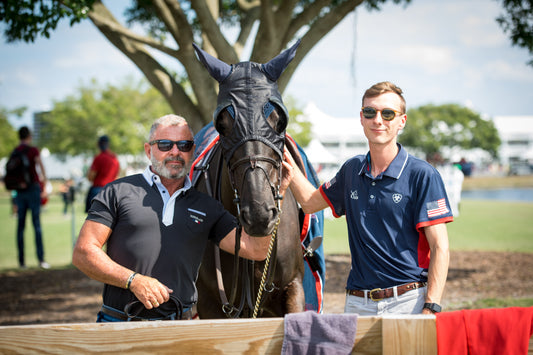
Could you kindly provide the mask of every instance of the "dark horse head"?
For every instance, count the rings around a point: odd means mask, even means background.
[[[279,205],[281,197],[279,191],[285,134],[288,121],[288,112],[283,103],[276,81],[293,58],[299,42],[264,65],[253,62],[243,62],[230,65],[215,58],[194,45],[196,51],[200,59],[211,75],[219,84],[217,107],[214,114],[214,125],[219,134],[224,157],[228,166],[231,183],[234,190],[239,220],[247,233],[253,236],[263,236],[272,233],[280,213]]]

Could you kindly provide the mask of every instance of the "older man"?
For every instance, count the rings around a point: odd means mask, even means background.
[[[212,240],[227,252],[234,253],[236,219],[216,200],[194,189],[187,175],[193,155],[193,134],[184,118],[172,114],[160,118],[152,125],[148,142],[144,144],[144,150],[151,163],[143,173],[122,178],[107,185],[94,199],[74,249],[73,264],[90,277],[105,284],[103,295],[104,304],[98,315],[97,321],[177,319],[175,299],[183,304],[185,310],[183,318],[190,318],[190,310],[197,300],[195,281],[207,241]],[[262,260],[266,258],[270,237],[251,237],[243,231],[241,240],[239,256],[255,260]],[[125,309],[138,300],[145,306],[133,318]],[[286,189],[286,185],[281,188],[283,194]],[[107,244],[106,252],[102,247]]]

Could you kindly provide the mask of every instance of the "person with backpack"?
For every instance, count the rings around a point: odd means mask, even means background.
[[[40,220],[41,194],[46,194],[46,192],[41,190],[40,180],[46,184],[46,173],[40,155],[38,148],[31,146],[32,136],[28,127],[24,126],[19,129],[20,144],[15,149],[16,152],[20,152],[27,161],[26,172],[23,173],[30,176],[28,181],[19,185],[16,189],[17,192],[16,197],[18,220],[17,231],[17,241],[19,265],[22,269],[26,267],[24,251],[24,233],[25,227],[27,210],[31,211],[34,230],[37,256],[40,268],[49,269],[50,265],[44,260],[44,251],[42,237],[42,232]]]

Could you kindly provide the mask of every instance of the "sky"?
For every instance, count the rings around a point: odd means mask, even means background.
[[[442,104],[455,103],[466,106],[487,117],[522,115],[533,115],[533,67],[526,66],[530,54],[524,49],[513,46],[494,19],[503,11],[497,0],[413,0],[409,6],[385,3],[381,11],[368,11],[363,6],[347,17],[311,51],[297,69],[284,94],[293,96],[302,107],[311,102],[328,115],[341,118],[358,117],[363,92],[374,83],[387,80],[393,82],[403,89],[408,108],[429,104]],[[54,101],[60,101],[75,93],[78,87],[88,85],[91,79],[97,79],[100,84],[120,84],[129,76],[141,78],[142,74],[120,51],[112,46],[88,20],[71,28],[67,23],[61,23],[50,39],[40,38],[33,43],[6,44],[2,37],[0,44],[0,106],[9,109],[27,105],[29,112],[21,119],[10,119],[15,128],[25,124],[31,126],[33,112],[51,109]],[[120,6],[124,0],[109,2],[116,17],[121,18]]]

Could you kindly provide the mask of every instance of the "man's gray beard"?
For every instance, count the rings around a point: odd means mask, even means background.
[[[185,163],[183,159],[179,157],[178,158],[170,157],[161,162],[154,158],[152,154],[151,159],[152,167],[155,173],[160,176],[169,179],[178,179],[182,178],[186,176],[189,170],[191,163],[185,165]],[[166,167],[165,162],[169,160],[176,160],[176,159],[184,164],[182,168],[179,172],[174,174],[170,172],[170,170]]]

